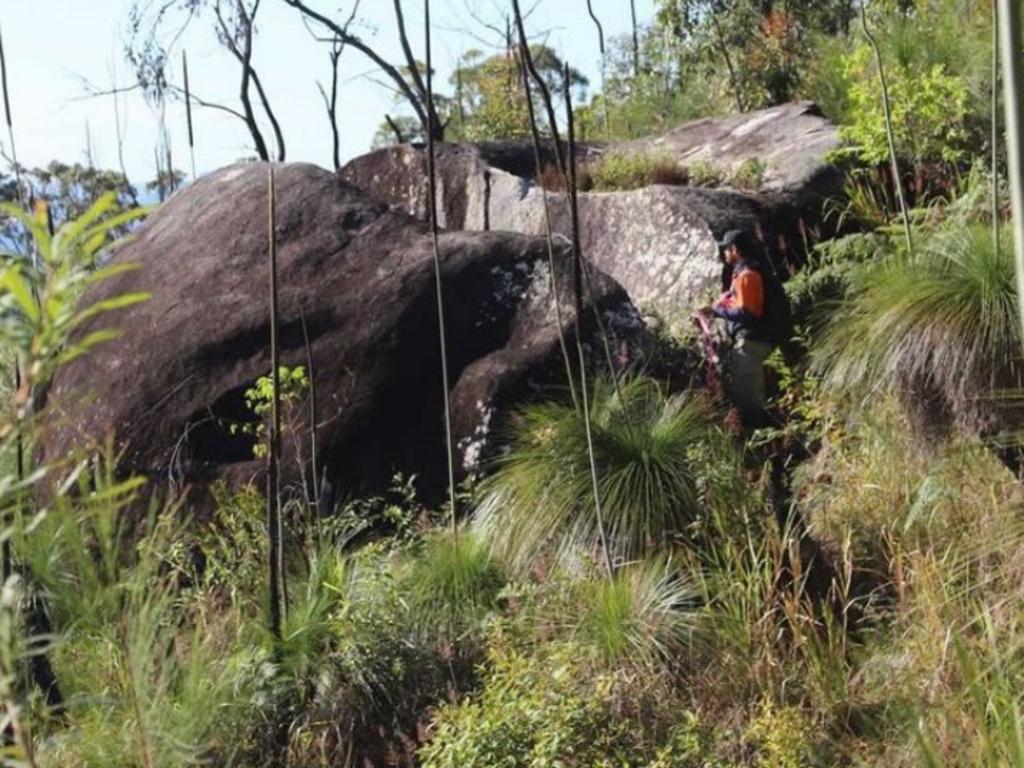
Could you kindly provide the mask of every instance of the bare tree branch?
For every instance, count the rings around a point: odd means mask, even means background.
[[[335,171],[340,170],[341,166],[340,151],[340,133],[337,121],[337,111],[339,72],[339,63],[345,47],[345,40],[336,34],[331,41],[332,46],[329,54],[332,74],[330,96],[318,80],[317,85],[324,102],[332,134],[332,155]],[[357,15],[361,0],[356,0],[352,10],[342,28],[347,32]],[[303,16],[303,21],[308,26],[308,20]]]
[[[222,14],[220,5],[218,2],[215,6],[215,14],[221,30],[222,43],[232,52],[242,65],[242,76],[240,86],[240,99],[243,107],[244,115],[243,119],[253,140],[258,157],[264,161],[269,161],[269,153],[264,139],[257,123],[250,96],[251,69],[250,64],[252,53],[252,27],[243,23],[242,37],[243,47],[240,51],[235,41],[234,36]]]
[[[408,102],[424,126],[430,125],[424,102],[397,68],[386,60],[375,50],[356,35],[348,31],[340,24],[310,8],[303,0],[282,0],[287,4],[324,26],[350,46],[364,54],[392,80]]]
[[[405,143],[405,138],[400,127],[389,114],[385,114],[385,119],[388,125],[391,129],[395,137],[398,144]]]
[[[558,128],[551,92],[546,82],[537,70],[529,46],[522,14],[520,9],[519,0],[512,0],[514,16],[519,36],[520,51],[524,65],[536,84],[547,114],[557,165],[565,177],[568,186],[568,168],[564,160]]]
[[[599,38],[599,50],[602,57],[605,55],[605,43],[603,27],[599,19],[593,10],[591,0],[587,0],[587,10],[597,29]]]
[[[242,0],[236,0],[236,12],[238,16],[235,30],[231,29],[223,15],[219,1],[214,7],[216,17],[221,30],[220,38],[225,47],[232,53],[242,66],[242,77],[240,87],[240,97],[244,112],[244,120],[253,139],[257,153],[261,160],[270,161],[269,151],[255,116],[250,95],[250,82],[255,86],[262,105],[272,124],[278,146],[278,160],[284,160],[285,148],[282,134],[259,78],[252,65],[254,21],[260,5],[260,0],[255,0],[251,13],[247,12]],[[241,49],[236,39],[240,34],[242,42]]]

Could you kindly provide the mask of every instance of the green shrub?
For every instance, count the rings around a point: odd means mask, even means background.
[[[435,719],[431,740],[419,753],[424,768],[490,768],[497,766],[537,768],[567,764],[610,767],[621,763],[617,758],[628,744],[629,733],[625,724],[613,716],[609,682],[599,679],[583,679],[578,674],[577,662],[580,649],[570,645],[552,648],[545,657],[526,655],[505,649],[493,650],[483,687],[479,694],[460,703],[441,707]]]
[[[721,169],[709,160],[696,160],[686,166],[687,171],[690,183],[694,186],[709,187],[719,186],[724,180],[724,175]]]
[[[741,163],[733,172],[731,180],[732,185],[740,189],[747,190],[755,190],[760,188],[763,182],[766,169],[765,164],[760,160],[756,158],[749,158]]]
[[[963,79],[949,73],[943,65],[937,64],[921,73],[898,66],[891,66],[886,69],[897,153],[903,159],[916,163],[958,163],[966,159],[967,145],[968,89]],[[866,74],[872,67],[873,55],[867,46],[860,46],[849,57],[847,65],[853,74],[850,92],[850,123],[840,127],[840,136],[849,146],[849,150],[858,160],[872,165],[885,163],[890,158],[885,118],[878,81]]]
[[[653,759],[645,768],[728,768],[732,765],[713,756],[716,747],[713,733],[694,712],[683,712],[681,722],[672,728],[665,744],[658,749]]]
[[[998,389],[1019,390],[1022,386],[1020,357],[1021,343],[1013,262],[1009,248],[995,249],[990,228],[982,225],[961,226],[954,221],[921,244],[917,258],[897,255],[867,264],[856,274],[852,294],[842,301],[829,325],[817,336],[812,351],[814,365],[830,388],[870,399],[885,391],[897,393],[915,413],[932,422],[949,419],[970,429],[982,431],[999,427],[1014,400],[998,402],[991,397]]]
[[[399,569],[399,585],[405,595],[415,623],[421,631],[436,638],[445,638],[454,642],[479,633],[488,614],[496,608],[498,595],[505,584],[504,576],[491,554],[489,547],[471,532],[463,531],[455,541],[448,531],[438,531],[426,539],[422,546],[406,555]]]
[[[636,378],[619,382],[618,391],[607,382],[598,382],[593,394],[592,429],[599,488],[606,530],[613,556],[629,559],[666,547],[671,541],[686,538],[689,526],[702,515],[700,478],[705,468],[690,457],[715,438],[708,402],[695,395],[667,395],[659,384],[650,379]],[[482,483],[474,527],[515,570],[524,571],[549,552],[568,559],[599,552],[600,542],[591,481],[587,442],[582,417],[568,404],[549,402],[528,406],[515,419],[511,434],[512,451],[500,461],[494,474]]]
[[[762,702],[760,710],[747,729],[746,738],[755,745],[757,757],[756,764],[759,768],[803,768],[809,764],[811,755],[811,726],[806,717],[800,710],[794,707],[776,707],[768,698]]]
[[[891,241],[883,234],[872,232],[851,234],[816,245],[810,256],[808,266],[786,282],[785,288],[792,304],[795,315],[803,321],[810,321],[812,327],[830,322],[831,314],[838,302],[849,297],[858,272],[864,265],[891,254]]]
[[[662,559],[649,559],[624,567],[611,578],[597,578],[582,582],[575,588],[574,640],[584,646],[592,649],[603,665],[610,669],[633,669],[640,673],[656,674],[655,670],[669,669],[676,665],[690,647],[700,642],[700,628],[696,603],[696,594],[670,562]]]
[[[630,154],[611,152],[595,163],[589,164],[587,169],[593,182],[593,188],[598,191],[627,190],[635,189],[657,184],[682,185],[687,183],[688,177],[685,171],[671,154]]]

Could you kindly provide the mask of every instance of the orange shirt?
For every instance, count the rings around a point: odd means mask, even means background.
[[[745,269],[734,276],[732,283],[733,301],[731,307],[737,309],[744,309],[757,318],[762,318],[764,311],[764,290],[762,274],[758,271],[753,269]]]
[[[720,313],[730,319],[738,320],[745,315],[758,319],[762,318],[764,313],[764,291],[763,278],[759,270],[748,268],[739,268],[734,273],[730,290],[722,296],[716,305],[724,312]]]

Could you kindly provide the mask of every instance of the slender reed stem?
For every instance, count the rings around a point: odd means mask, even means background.
[[[640,73],[640,62],[639,39],[637,16],[635,0],[630,0],[630,5],[632,32],[632,46],[634,78],[638,78]]]
[[[569,66],[565,64],[564,96],[567,115],[569,191],[573,266],[573,285],[576,319],[576,344],[578,357],[584,425],[587,442],[596,518],[603,561],[607,576],[611,579],[613,572],[609,548],[604,524],[590,416],[590,409],[585,357],[582,338],[583,300],[583,270],[578,208],[577,179],[575,152],[574,122],[569,84]]]
[[[306,354],[309,383],[309,404],[311,464],[314,507],[318,522],[321,516],[320,503],[320,479],[318,467],[317,401],[316,392],[314,360],[304,311],[300,311],[300,316]]]
[[[570,181],[569,167],[563,155],[551,93],[546,83],[536,70],[527,42],[525,28],[517,0],[513,0],[513,9],[519,37],[523,64],[537,85],[540,98],[547,113],[556,163],[566,185],[567,195],[571,186]],[[603,341],[609,371],[616,394],[619,389],[605,325],[595,302],[591,302],[596,322]],[[563,87],[567,96],[570,95],[569,68],[565,69]],[[589,275],[584,264],[584,272],[583,276],[588,292],[591,292]],[[528,96],[529,108],[532,112],[532,102]],[[550,232],[550,218],[548,218],[548,226]],[[548,214],[547,207],[544,212]],[[545,205],[547,200],[545,195]]]
[[[7,68],[2,32],[0,32],[0,83],[2,90],[6,121],[16,182],[16,195],[19,206],[24,207],[20,167],[18,163],[8,85]],[[2,575],[4,584],[13,573],[13,558],[10,537],[4,539],[0,556],[2,563]],[[20,482],[24,477],[24,445],[22,432],[19,427],[16,436],[16,476]],[[21,364],[16,352],[14,364],[15,393],[21,389]],[[38,265],[33,248],[33,269]],[[4,523],[5,528],[9,526],[10,521],[5,518]]]
[[[606,137],[610,137],[611,130],[609,110],[606,87],[606,53],[605,40],[603,26],[593,9],[591,0],[587,0],[587,9],[591,19],[594,23],[598,33],[599,49],[601,60],[601,69],[602,109],[604,115],[605,131]],[[567,79],[569,75],[567,71],[566,75]]]
[[[565,338],[560,299],[558,293],[556,265],[554,255],[554,239],[547,190],[539,183],[544,209],[546,239],[549,263],[551,299],[554,309],[560,347],[565,367],[570,396],[576,411],[580,408],[576,391],[570,356]],[[537,178],[540,180],[543,172],[540,134],[537,125],[528,73],[524,62],[525,54],[520,55],[520,64],[533,146]],[[527,45],[526,41],[520,38],[521,49]]]
[[[435,277],[441,363],[448,478],[450,525],[454,541],[458,539],[454,461],[446,336],[437,210],[437,201],[434,132],[431,125],[424,125],[428,147],[428,209]],[[434,115],[430,9],[430,0],[424,0],[426,57],[426,81],[427,115]]]
[[[998,146],[999,142],[998,133],[999,109],[998,98],[999,76],[999,16],[997,4],[997,0],[993,0],[992,9],[992,20],[991,101],[991,216],[993,243],[994,251],[998,257],[1000,251],[999,216],[999,180],[998,163],[999,155]]]
[[[280,473],[280,439],[281,419],[279,369],[277,252],[276,241],[276,184],[273,164],[268,164],[268,248],[269,270],[270,332],[272,378],[272,406],[269,448],[268,452],[267,525],[268,536],[270,629],[274,637],[279,640],[281,636],[283,589],[283,565],[281,549],[282,529],[281,520]]]
[[[183,49],[182,54],[183,80],[184,84],[187,125],[191,164],[193,182],[197,179],[195,152],[195,148],[194,131],[191,98],[189,74],[187,56],[187,52]]]
[[[1018,308],[1024,325],[1024,153],[1021,146],[1022,136],[1022,113],[1024,109],[1024,67],[1021,60],[1022,54],[1021,8],[1018,0],[999,0],[1000,32],[1002,63],[1008,176],[1011,195],[1016,274],[1018,290]]]
[[[862,29],[865,36],[873,50],[878,68],[882,94],[882,99],[893,179],[896,192],[899,201],[902,220],[909,255],[912,257],[914,252],[911,226],[907,202],[903,187],[896,150],[889,92],[882,54],[876,39],[869,29],[866,12],[866,0],[861,0],[860,13]]]
[[[537,87],[541,100],[546,112],[557,166],[568,182],[567,169],[564,159],[559,131],[551,93],[547,83],[537,70],[533,57],[528,45],[525,27],[518,0],[512,0],[513,10],[519,38],[523,43],[522,48],[525,66]]]

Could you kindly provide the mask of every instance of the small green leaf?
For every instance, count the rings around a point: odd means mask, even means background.
[[[0,288],[5,289],[11,294],[26,317],[34,324],[39,323],[39,308],[28,284],[17,267],[12,267],[0,274]]]

